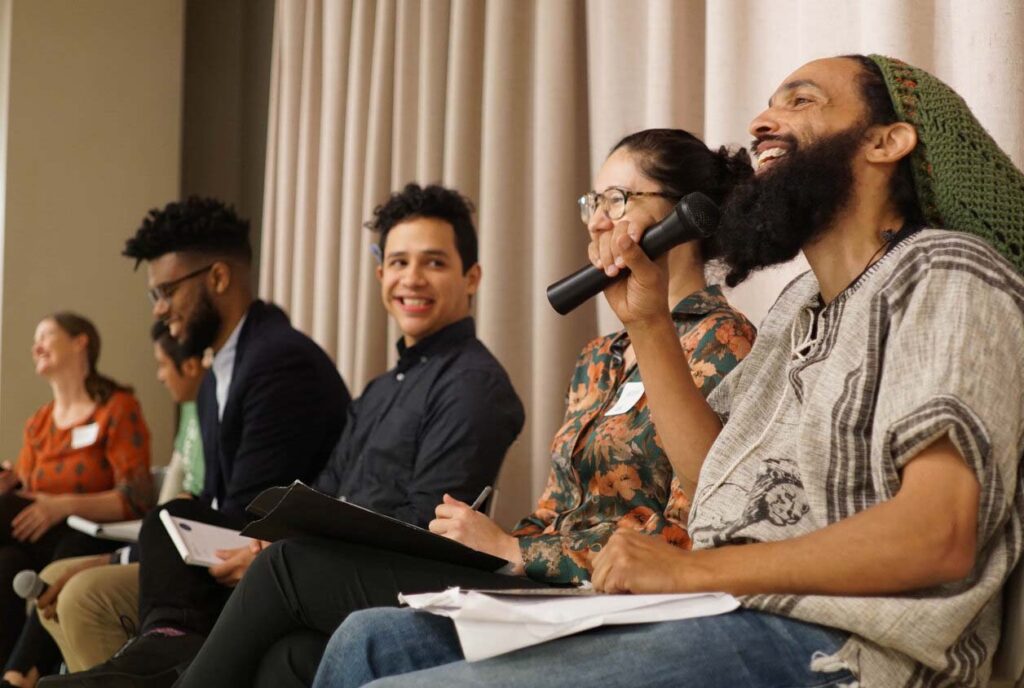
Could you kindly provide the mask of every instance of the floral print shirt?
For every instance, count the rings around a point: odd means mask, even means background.
[[[642,385],[638,366],[625,367],[624,354],[630,342],[625,330],[590,342],[580,354],[569,386],[565,422],[552,441],[552,467],[546,488],[535,511],[514,527],[529,578],[552,583],[578,584],[590,578],[589,552],[598,550],[617,528],[628,528],[662,537],[672,544],[688,548],[691,542],[685,528],[690,505],[673,476],[672,468],[658,438],[643,394],[626,412],[607,415],[621,398]],[[754,326],[729,305],[718,287],[713,285],[684,298],[671,312],[695,382],[706,397],[732,368],[749,352],[755,336]]]

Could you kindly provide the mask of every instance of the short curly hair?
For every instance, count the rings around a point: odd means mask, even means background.
[[[209,256],[230,257],[251,264],[252,252],[249,236],[249,221],[239,217],[233,208],[216,199],[191,196],[186,201],[169,203],[162,209],[151,209],[134,235],[127,240],[122,255],[136,260],[135,269],[143,261],[150,261],[172,252],[193,252]]]
[[[464,273],[478,262],[478,245],[476,232],[472,217],[474,207],[471,201],[457,191],[437,185],[422,187],[415,183],[409,183],[399,192],[393,193],[387,201],[375,208],[373,219],[365,223],[365,227],[380,234],[378,246],[383,257],[388,232],[395,226],[410,219],[423,218],[433,218],[448,222],[454,230],[456,247],[460,256]]]

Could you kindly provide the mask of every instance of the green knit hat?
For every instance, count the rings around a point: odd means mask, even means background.
[[[916,128],[919,141],[911,159],[916,190],[926,219],[932,226],[969,232],[986,240],[1024,274],[1024,176],[976,119],[962,98],[949,87],[931,74],[896,59],[873,54],[868,57],[880,68],[898,117]]]

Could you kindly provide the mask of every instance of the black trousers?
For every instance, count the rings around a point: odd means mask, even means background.
[[[442,590],[450,586],[489,588],[544,587],[542,583],[372,548],[317,538],[301,538],[277,542],[259,555],[234,591],[202,650],[176,685],[184,688],[218,686],[310,686],[330,633],[353,611],[380,606],[398,606],[397,593],[416,593]]]
[[[140,577],[139,608],[140,630],[144,632],[155,628],[167,626],[204,635],[210,632],[232,590],[218,583],[204,567],[188,565],[184,562],[159,517],[159,512],[165,508],[172,515],[223,527],[240,529],[244,524],[192,499],[177,499],[166,503],[149,514],[143,522],[139,542]]]
[[[13,593],[12,584],[15,574],[25,569],[40,570],[56,559],[109,552],[117,548],[119,543],[98,539],[72,529],[62,522],[53,526],[35,543],[16,541],[12,535],[11,522],[20,511],[32,504],[30,500],[12,493],[0,496],[0,662],[5,668],[25,671],[34,665],[44,672],[55,659],[59,662],[59,651],[48,634],[37,622],[26,625],[26,602]],[[26,632],[22,638],[23,627]]]

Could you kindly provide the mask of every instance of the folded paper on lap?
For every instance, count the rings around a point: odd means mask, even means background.
[[[448,617],[453,620],[465,656],[468,661],[477,661],[605,625],[652,623],[715,615],[729,612],[740,606],[736,598],[724,593],[637,595],[580,594],[577,589],[566,589],[564,595],[554,588],[540,595],[533,591],[517,594],[513,591],[494,591],[482,592],[454,587],[442,592],[399,596],[399,601],[415,609]]]

